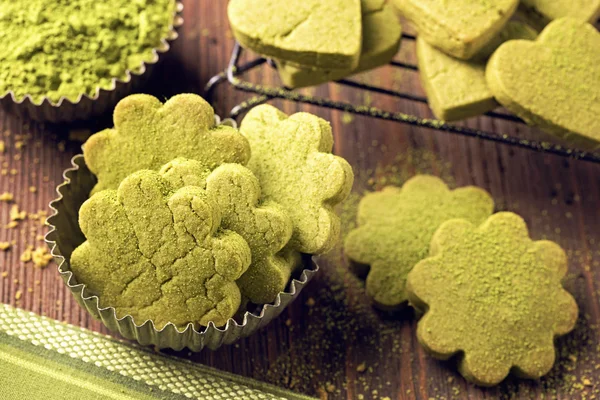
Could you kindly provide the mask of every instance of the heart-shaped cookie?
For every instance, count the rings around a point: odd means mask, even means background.
[[[383,0],[361,0],[362,8],[362,48],[358,67],[351,70],[330,70],[318,68],[310,68],[298,66],[286,61],[277,61],[279,75],[283,83],[288,87],[294,88],[315,85],[344,78],[344,77],[372,69],[388,63],[398,51],[400,45],[402,29],[394,8]]]
[[[233,33],[240,44],[266,56],[293,62],[300,65],[336,69],[352,69],[357,66],[361,49],[361,37],[362,33],[360,0],[300,0],[292,1],[270,0],[230,0],[228,7],[228,16]]]
[[[497,0],[493,1],[469,0],[394,0],[394,3],[403,15],[413,22],[422,38],[429,43],[450,55],[462,59],[469,59],[498,33],[515,11],[519,0]]]
[[[585,22],[594,23],[600,16],[600,0],[521,0],[519,8],[519,14],[525,17],[528,22],[541,29],[552,20],[564,17],[570,17]]]
[[[571,141],[576,145],[588,149],[599,148],[600,141],[600,34],[592,25],[569,18],[562,18],[554,21],[547,26],[536,41],[511,41],[504,44],[492,55],[486,70],[486,78],[494,96],[500,103],[532,125],[537,126],[550,133]]]
[[[505,41],[519,39],[534,40],[538,34],[535,30],[522,22],[510,21],[496,37],[485,46],[470,60],[461,60],[450,56],[426,42],[423,38],[419,37],[416,45],[421,82],[426,92],[429,105],[436,118],[447,121],[453,121],[477,116],[492,110],[498,106],[487,84],[485,75],[486,63],[490,55]]]

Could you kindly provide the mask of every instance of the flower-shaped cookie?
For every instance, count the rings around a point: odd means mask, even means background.
[[[95,193],[105,189],[116,189],[121,181],[133,172],[144,169],[157,170],[164,164],[178,157],[184,157],[196,160],[211,169],[223,163],[230,162],[245,164],[251,156],[248,141],[234,128],[222,125],[215,126],[214,111],[210,105],[199,96],[192,94],[183,94],[175,96],[163,104],[157,99],[148,95],[137,94],[125,98],[118,103],[114,112],[114,128],[102,131],[91,136],[83,147],[86,164],[99,180],[91,193]]]
[[[600,33],[590,24],[569,18],[563,18],[551,22],[542,32],[535,41],[509,41],[500,46],[490,59],[486,69],[486,79],[495,98],[504,106],[531,124],[588,149],[600,149],[600,56]]]
[[[222,228],[220,206],[199,187],[187,186],[177,190],[157,173],[143,169],[127,177],[119,186],[118,190],[105,190],[94,195],[81,206],[79,217],[80,226],[87,240],[73,252],[70,260],[72,270],[79,282],[85,284],[91,292],[99,297],[100,307],[115,307],[118,317],[130,314],[138,325],[151,319],[159,330],[169,322],[181,328],[189,323],[206,326],[211,321],[218,326],[224,325],[228,318],[232,317],[240,305],[240,292],[235,282],[247,269],[251,260],[251,253],[247,243],[240,235]]]
[[[578,309],[573,297],[562,287],[561,280],[567,271],[567,257],[559,245],[549,241],[531,241],[525,222],[516,214],[504,212],[492,216],[478,227],[465,220],[451,220],[444,223],[434,235],[431,245],[431,256],[417,264],[408,276],[407,288],[411,302],[426,311],[418,326],[417,335],[422,345],[435,356],[445,359],[460,353],[459,370],[466,378],[482,385],[493,385],[499,383],[512,371],[521,377],[538,378],[550,371],[555,359],[554,338],[572,331],[577,318]]]
[[[367,194],[360,202],[357,216],[358,228],[350,232],[346,238],[344,247],[346,255],[354,261],[371,266],[366,282],[366,291],[378,307],[385,309],[396,308],[403,305],[407,300],[405,287],[407,275],[414,265],[428,255],[430,242],[435,231],[444,221],[454,218],[463,218],[478,224],[484,221],[493,211],[493,201],[487,192],[475,187],[465,187],[450,191],[444,182],[437,177],[426,175],[418,175],[406,182],[401,189],[396,187],[386,187],[383,191]]]
[[[331,154],[333,139],[331,128],[326,121],[308,113],[297,113],[289,117],[284,113],[269,105],[261,105],[250,110],[242,122],[240,130],[249,140],[252,150],[252,156],[248,165],[259,180],[263,198],[279,203],[291,218],[294,226],[289,246],[293,249],[305,253],[316,254],[323,253],[331,249],[339,236],[340,222],[333,210],[334,206],[344,200],[351,188],[353,181],[353,174],[350,165],[342,158]]]
[[[248,168],[238,164],[223,164],[209,174],[200,162],[179,158],[165,165],[161,170],[161,174],[176,188],[192,184],[206,189],[207,193],[216,201],[222,211],[222,227],[238,233],[247,241],[252,253],[252,264],[237,282],[243,295],[254,303],[261,304],[273,302],[277,294],[284,290],[295,266],[295,258],[278,254],[288,242],[292,234],[292,222],[281,206],[272,201],[260,201],[261,191],[258,180]]]

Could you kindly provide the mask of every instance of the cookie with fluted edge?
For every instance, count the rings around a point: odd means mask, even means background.
[[[222,226],[241,235],[247,241],[252,253],[251,267],[236,281],[243,295],[255,304],[262,304],[274,301],[278,293],[284,290],[289,280],[292,271],[298,264],[295,258],[281,251],[288,242],[292,233],[292,221],[281,206],[272,200],[262,201],[259,181],[249,169],[239,164],[223,164],[212,171],[207,172],[202,164],[196,161],[179,158],[163,166],[161,173],[175,188],[190,184],[204,188],[220,207],[222,214]]]
[[[552,22],[541,32],[536,41],[510,41],[503,44],[491,57],[486,69],[486,80],[497,101],[530,124],[566,140],[579,147],[589,150],[600,148],[600,50],[600,34],[592,25],[569,18],[562,18]]]
[[[291,218],[293,225],[293,233],[288,247],[299,252],[314,254],[320,254],[330,250],[338,239],[340,228],[340,219],[334,212],[333,207],[345,199],[351,188],[353,181],[353,172],[347,161],[331,153],[333,145],[333,136],[329,123],[319,117],[306,113],[298,113],[288,116],[271,105],[259,105],[248,112],[241,124],[240,131],[249,141],[252,148],[252,156],[247,167],[254,172],[261,185],[263,199],[279,203]]]
[[[233,34],[240,44],[263,55],[296,63],[300,65],[336,69],[351,69],[357,67],[361,48],[361,9],[360,0],[346,0],[341,2],[337,0],[230,0],[228,4],[228,15]]]
[[[83,283],[92,294],[99,296],[99,307],[114,307],[118,319],[130,314],[138,326],[150,319],[159,331],[169,322],[182,329],[190,323],[196,326],[206,326],[211,322],[218,326],[224,325],[236,312],[240,304],[241,294],[235,282],[250,267],[251,251],[246,241],[234,231],[223,229],[221,211],[217,202],[200,187],[188,186],[176,189],[156,171],[141,170],[125,178],[117,189],[98,192],[83,204],[79,212],[79,224],[87,240],[73,251],[70,260],[71,268],[78,283]]]
[[[105,189],[116,189],[121,181],[133,172],[144,169],[157,170],[164,164],[178,157],[184,157],[196,160],[211,169],[225,162],[245,164],[250,157],[250,148],[246,139],[234,128],[223,125],[216,126],[213,108],[200,96],[193,94],[182,94],[174,96],[164,104],[152,95],[136,94],[125,98],[118,103],[114,111],[114,128],[101,131],[91,136],[83,146],[84,159],[90,170],[99,180],[91,193],[95,193]]]
[[[500,32],[517,8],[519,1],[515,0],[432,0],[428,1],[416,0],[392,0],[400,12],[416,26],[420,37],[447,54],[460,59],[469,59],[488,43],[496,34]]]
[[[436,357],[445,359],[458,354],[459,370],[464,377],[480,385],[496,385],[511,372],[526,378],[538,378],[549,372],[555,361],[554,338],[572,331],[576,322],[579,309],[574,299],[562,286],[561,281],[567,270],[567,258],[563,249],[555,243],[547,240],[537,241],[530,239],[526,225],[522,218],[511,212],[496,213],[479,226],[464,220],[457,219],[444,222],[432,239],[430,257],[418,263],[408,275],[407,289],[411,303],[426,312],[418,324],[417,333],[419,342]]]
[[[381,191],[367,194],[360,200],[357,216],[358,227],[348,233],[344,245],[344,251],[348,258],[360,264],[371,265],[366,282],[366,291],[377,307],[384,309],[393,309],[401,307],[407,303],[406,276],[417,263],[428,255],[431,238],[438,227],[445,221],[452,218],[465,218],[476,223],[482,223],[493,211],[494,204],[489,194],[482,189],[471,186],[450,190],[442,180],[434,176],[426,175],[417,175],[406,182],[402,187],[386,187]]]

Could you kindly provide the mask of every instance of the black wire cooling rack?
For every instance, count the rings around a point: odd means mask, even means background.
[[[282,87],[271,87],[249,82],[239,78],[245,73],[257,68],[276,67],[270,59],[259,57],[240,65],[240,61],[244,50],[237,42],[233,50],[229,64],[226,70],[211,78],[206,87],[206,96],[210,102],[214,90],[219,84],[227,82],[238,90],[251,93],[257,95],[235,106],[230,113],[230,117],[235,119],[244,112],[257,105],[273,99],[280,99],[343,111],[344,112],[426,128],[432,130],[462,135],[505,144],[540,152],[549,153],[574,159],[600,163],[600,153],[590,152],[564,146],[544,140],[531,140],[493,132],[461,126],[434,119],[425,118],[400,112],[390,112],[375,107],[359,106],[346,102],[336,101],[326,98],[303,94],[295,90]],[[363,91],[385,95],[418,103],[427,103],[426,97],[416,95],[349,79],[341,79],[333,83]],[[493,119],[508,121],[515,124],[525,124],[522,120],[513,115],[494,112],[489,112],[484,115]],[[400,61],[391,61],[389,66],[404,70],[418,71],[418,66]],[[417,37],[407,34],[402,34],[404,41],[414,41]]]

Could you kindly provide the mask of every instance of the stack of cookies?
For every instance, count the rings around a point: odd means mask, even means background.
[[[259,304],[271,303],[285,289],[294,270],[301,266],[301,254],[321,254],[332,248],[339,235],[340,223],[332,208],[347,196],[353,183],[352,169],[345,160],[331,154],[333,139],[329,123],[311,114],[301,113],[288,116],[268,104],[256,107],[247,114],[239,130],[225,125],[216,125],[213,108],[198,95],[184,94],[172,98],[164,104],[152,96],[134,95],[121,100],[114,112],[114,127],[95,134],[83,145],[85,163],[98,180],[89,197],[79,210],[79,226],[86,239],[70,256],[70,267],[77,281],[99,300],[99,308],[113,307],[117,318],[132,317],[137,326],[151,320],[158,331],[170,323],[177,327],[223,326],[248,302]]]
[[[385,0],[308,0],[298,1],[260,0],[230,0],[228,8],[228,14],[233,33],[240,44],[258,53],[275,60],[280,77],[284,85],[291,88],[309,86],[343,78],[350,75],[371,69],[388,63],[398,51],[401,38],[401,27],[393,9]]]
[[[579,311],[574,299],[562,286],[561,281],[567,270],[567,256],[559,245],[548,240],[531,241],[524,219],[511,212],[493,213],[494,203],[490,195],[478,187],[465,187],[451,190],[437,177],[421,175],[408,180],[401,188],[388,187],[379,192],[367,194],[360,202],[357,216],[358,227],[349,233],[345,241],[345,253],[353,261],[369,268],[366,284],[366,291],[377,307],[388,310],[411,305],[424,314],[418,324],[417,337],[426,350],[441,360],[457,356],[460,371],[466,378],[480,385],[496,385],[511,372],[523,377],[538,378],[550,371],[555,359],[554,338],[572,331]]]
[[[597,149],[600,145],[600,98],[598,94],[600,90],[600,33],[591,25],[600,15],[600,0],[582,0],[575,6],[572,2],[552,0],[507,0],[488,2],[469,0],[431,1],[426,4],[418,0],[393,0],[401,14],[411,21],[418,31],[417,52],[421,79],[434,115],[439,119],[451,121],[480,115],[497,107],[499,103],[530,124],[586,149]],[[543,29],[538,37],[537,29]]]

